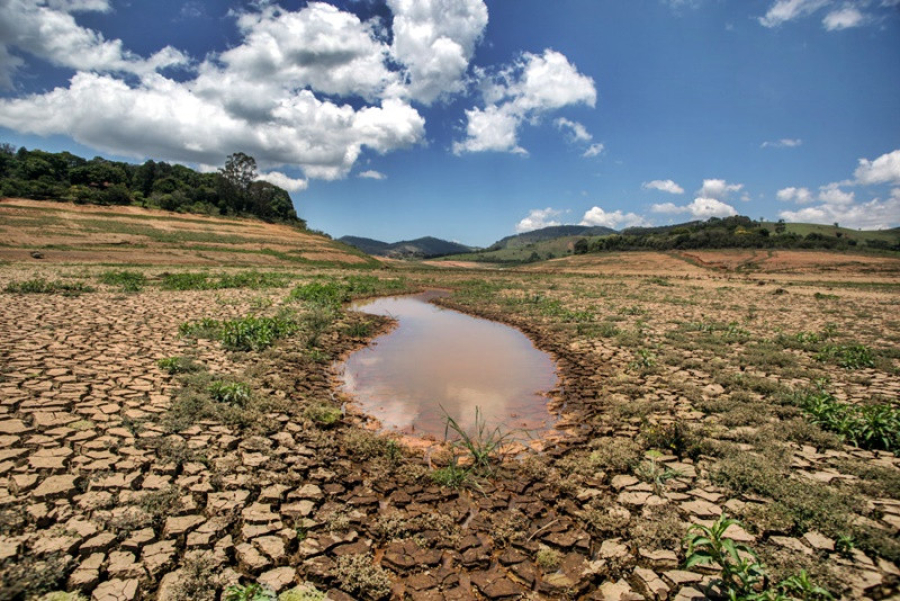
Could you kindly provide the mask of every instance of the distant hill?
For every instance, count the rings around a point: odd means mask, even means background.
[[[488,247],[487,251],[522,248],[536,243],[559,238],[573,236],[601,236],[618,233],[613,229],[601,226],[563,225],[559,226],[551,226],[531,231],[505,237]]]
[[[393,258],[434,258],[452,254],[466,253],[471,252],[474,248],[465,245],[432,237],[424,237],[409,241],[404,241],[389,243],[367,238],[351,236],[344,236],[338,240],[371,255]]]

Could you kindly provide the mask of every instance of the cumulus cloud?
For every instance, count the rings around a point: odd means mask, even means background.
[[[883,200],[877,198],[865,203],[852,204],[824,204],[813,207],[807,207],[797,211],[783,211],[779,213],[780,217],[790,222],[823,223],[839,223],[845,227],[864,229],[882,229],[900,226],[900,189],[894,189],[890,198]]]
[[[645,226],[650,223],[643,217],[632,212],[624,213],[620,210],[608,212],[598,206],[594,206],[585,213],[579,225],[590,226],[600,226],[615,229],[622,229],[630,227]]]
[[[562,225],[556,218],[564,212],[548,207],[544,209],[534,209],[529,212],[529,215],[518,222],[515,227],[516,233],[521,233],[536,230],[546,227]]]
[[[593,143],[586,149],[582,155],[583,157],[588,158],[598,156],[605,150],[604,144],[600,143]]]
[[[308,181],[303,179],[295,179],[277,171],[271,171],[271,172],[259,174],[257,179],[268,182],[276,186],[283,188],[289,192],[293,192],[305,190],[308,186]]]
[[[818,198],[822,202],[835,205],[845,205],[852,204],[855,199],[855,193],[842,190],[840,188],[841,183],[831,183],[820,187],[820,192]]]
[[[466,74],[477,44],[481,38],[488,21],[488,10],[482,0],[387,0],[393,15],[393,42],[391,48],[391,56],[406,67],[407,92],[412,99],[427,104],[464,90],[466,85]]]
[[[358,177],[362,178],[379,180],[383,180],[388,179],[386,175],[378,171],[374,170],[367,170],[359,173]]]
[[[865,22],[866,18],[859,10],[852,6],[848,6],[841,9],[833,11],[827,14],[823,21],[824,27],[829,31],[840,30],[860,26]]]
[[[776,141],[766,141],[761,144],[761,148],[773,147],[778,148],[791,148],[800,146],[803,140],[799,139],[784,138]]]
[[[107,40],[98,32],[78,25],[72,13],[88,11],[109,11],[109,2],[98,0],[4,0],[0,5],[0,60],[0,84],[11,87],[16,70],[24,64],[21,58],[14,55],[13,50],[39,58],[59,67],[102,72],[127,72],[142,76],[167,67],[186,65],[189,61],[186,55],[171,47],[167,46],[148,58],[142,58],[125,49],[121,40]]]
[[[693,202],[686,205],[676,205],[672,203],[653,204],[651,208],[653,212],[668,214],[689,214],[693,217],[699,219],[706,219],[712,217],[719,217],[719,218],[737,215],[737,211],[731,206],[714,198],[697,197]]]
[[[799,204],[806,204],[814,201],[814,196],[810,190],[804,187],[789,187],[779,190],[776,194],[778,199],[785,202],[795,202]]]
[[[889,183],[900,183],[900,149],[882,155],[871,161],[864,158],[859,159],[859,163],[854,173],[856,179],[858,183],[866,185]]]
[[[545,113],[570,105],[583,104],[593,107],[596,101],[596,92],[593,79],[578,72],[577,68],[561,53],[547,48],[542,55],[525,53],[515,62],[492,76],[483,75],[482,92],[485,103],[485,109],[476,107],[466,111],[467,122],[466,139],[453,143],[454,153],[487,151],[485,150],[526,153],[518,144],[518,128],[525,120],[536,121]]]
[[[665,180],[653,180],[649,182],[644,182],[641,187],[644,189],[653,189],[673,194],[680,194],[684,193],[684,189],[671,179]]]
[[[730,184],[722,179],[705,179],[701,188],[697,193],[700,198],[708,198],[720,200],[725,200],[733,192],[738,192],[743,188],[743,184]]]

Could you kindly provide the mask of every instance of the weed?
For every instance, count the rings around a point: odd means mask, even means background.
[[[184,337],[196,338],[215,339],[219,338],[221,334],[221,322],[209,318],[205,318],[200,320],[192,322],[185,322],[179,325],[179,334]]]
[[[225,588],[223,599],[225,601],[275,601],[276,597],[275,593],[269,587],[255,583],[245,585],[231,585]]]
[[[325,593],[319,590],[311,583],[306,582],[293,588],[281,593],[278,597],[278,601],[325,601],[326,597]]]
[[[704,453],[709,454],[708,445],[704,444],[704,436],[700,435],[687,423],[679,421],[667,424],[647,426],[641,430],[641,435],[645,444],[648,448],[653,448],[671,452],[679,457],[687,457],[694,459]]]
[[[364,430],[353,429],[347,432],[343,438],[344,445],[354,458],[363,459],[369,459],[383,457],[393,464],[398,463],[403,456],[403,449],[396,440]]]
[[[239,382],[215,380],[206,388],[214,401],[243,407],[250,401],[252,393],[249,385]]]
[[[653,368],[656,364],[656,355],[651,351],[647,349],[639,349],[635,351],[636,358],[628,364],[629,369],[634,370],[641,370]]]
[[[346,287],[342,286],[336,282],[331,281],[325,283],[315,282],[295,287],[289,295],[289,299],[304,301],[313,304],[321,305],[339,308],[342,303],[350,300],[349,292]]]
[[[540,545],[535,556],[535,563],[546,573],[555,572],[558,568],[562,558],[560,552],[544,545]]]
[[[470,471],[458,465],[455,459],[448,466],[436,469],[430,473],[431,480],[436,484],[451,488],[459,488],[469,480],[470,476]]]
[[[56,590],[63,584],[72,559],[64,555],[55,554],[39,559],[35,556],[27,554],[21,554],[0,561],[0,599],[31,599],[36,598],[45,593]]]
[[[681,472],[659,465],[653,458],[648,458],[637,466],[634,471],[635,475],[641,480],[653,486],[655,492],[658,496],[662,496],[666,483],[671,479],[680,476]]]
[[[636,442],[627,438],[616,437],[611,439],[607,438],[596,441],[591,445],[597,448],[590,455],[590,461],[596,467],[614,473],[627,473],[637,466],[641,458],[643,448]]]
[[[176,515],[178,510],[182,507],[181,495],[178,487],[173,485],[167,488],[145,493],[140,498],[138,505],[158,526],[168,517],[172,515]]]
[[[345,332],[349,337],[356,338],[366,338],[370,336],[372,329],[372,323],[368,321],[361,321],[352,323],[346,327]]]
[[[338,557],[335,566],[332,571],[332,576],[336,579],[343,590],[349,593],[373,600],[378,600],[386,597],[391,593],[392,582],[387,572],[382,568],[374,563],[372,556],[368,554],[358,554],[356,555],[346,555]]]
[[[190,357],[178,356],[173,356],[158,360],[157,364],[159,368],[171,374],[177,374],[194,372],[202,370],[203,366]]]
[[[488,476],[493,472],[492,464],[496,459],[499,451],[511,434],[510,432],[502,433],[500,427],[488,428],[486,420],[478,407],[476,405],[474,429],[472,433],[467,432],[442,408],[445,414],[445,441],[447,440],[451,430],[459,437],[452,441],[453,448],[462,448],[468,453],[472,460],[472,470]]]
[[[11,282],[5,287],[4,291],[8,293],[29,294],[35,293],[40,294],[61,294],[65,296],[77,296],[83,293],[95,292],[94,288],[80,282],[71,283],[56,281],[49,281],[42,278],[34,278],[34,279],[18,282]]]
[[[418,514],[410,514],[399,511],[391,511],[379,515],[374,525],[374,532],[381,538],[388,540],[400,540],[412,537],[424,531],[437,531],[444,541],[459,536],[459,527],[455,520],[447,514],[430,512]]]
[[[698,524],[694,524],[689,527],[685,542],[687,547],[684,568],[689,569],[698,565],[709,565],[716,564],[721,568],[721,572],[710,584],[710,590],[716,597],[734,599],[747,598],[756,593],[756,586],[760,584],[765,585],[766,576],[763,567],[759,562],[757,554],[746,544],[736,542],[723,534],[731,525],[740,525],[736,520],[730,519],[723,513],[717,521],[709,527]]]
[[[305,416],[312,421],[321,427],[331,427],[339,423],[343,416],[342,409],[326,402],[319,402],[309,406],[305,411]]]
[[[854,345],[825,345],[815,356],[816,360],[822,362],[833,362],[844,368],[853,370],[864,368],[871,368],[875,367],[875,361],[870,348],[860,344]]]
[[[99,281],[104,284],[110,286],[118,286],[122,292],[138,292],[142,290],[147,282],[146,276],[140,272],[124,270],[109,270],[102,273],[98,276]]]
[[[213,601],[217,599],[216,591],[219,585],[220,573],[217,565],[207,553],[187,557],[182,565],[180,576],[174,585],[168,598],[172,601]]]
[[[221,338],[223,345],[226,349],[238,351],[258,351],[269,347],[277,340],[288,336],[298,330],[298,325],[292,320],[282,316],[272,317],[258,317],[248,316],[240,319],[226,321],[222,322]]]
[[[203,273],[191,272],[162,274],[161,287],[166,290],[212,290],[232,288],[246,288],[257,289],[279,287],[285,286],[288,278],[282,274],[267,272],[258,272],[253,270],[248,272],[214,275]]]

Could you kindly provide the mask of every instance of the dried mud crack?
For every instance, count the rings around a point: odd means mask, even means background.
[[[841,313],[808,318],[802,308],[754,282],[687,281],[676,290],[638,278],[607,280],[577,276],[554,279],[503,274],[486,278],[493,289],[482,290],[465,273],[436,276],[458,294],[442,302],[456,309],[513,325],[554,356],[560,368],[565,435],[540,453],[499,463],[492,474],[458,488],[435,485],[427,459],[367,430],[362,416],[322,417],[334,404],[330,361],[360,347],[389,322],[349,311],[319,333],[313,346],[306,335],[289,336],[265,351],[229,352],[217,341],[178,336],[180,323],[274,313],[285,304],[286,290],[160,291],[121,294],[106,289],[81,296],[0,293],[0,598],[34,597],[52,590],[80,591],[96,600],[217,598],[229,584],[259,582],[279,592],[310,581],[334,599],[362,598],[435,599],[589,598],[594,599],[695,599],[716,574],[684,569],[683,538],[689,524],[709,524],[724,513],[742,518],[746,527],[732,529],[728,536],[756,547],[775,574],[804,569],[845,598],[884,598],[899,591],[896,543],[900,522],[898,460],[893,454],[846,446],[819,430],[802,430],[800,415],[777,401],[783,389],[804,387],[829,370],[841,401],[864,402],[874,397],[896,400],[900,387],[896,355],[886,355],[878,367],[854,373],[819,364],[800,348],[770,349],[773,332],[819,331]],[[853,307],[869,316],[860,337],[872,348],[890,347],[892,293],[853,293]],[[200,396],[216,382],[248,384],[253,397],[225,411]],[[188,357],[199,369],[172,375],[160,367],[161,358]],[[760,316],[728,329],[727,312],[752,306]],[[434,272],[408,273],[411,285],[434,285]],[[26,277],[26,269],[4,266],[4,280]],[[439,466],[448,459],[437,452],[429,460]],[[837,535],[853,533],[852,547]],[[807,495],[791,506],[789,494]],[[822,515],[803,514],[814,505]]]

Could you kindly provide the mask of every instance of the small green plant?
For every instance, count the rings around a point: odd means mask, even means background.
[[[276,597],[274,591],[267,587],[256,583],[252,583],[245,585],[231,585],[225,588],[223,597],[224,601],[275,601]]]
[[[775,587],[780,594],[787,595],[787,599],[801,599],[804,601],[822,601],[834,599],[829,591],[818,585],[813,582],[805,570],[801,570],[799,574],[793,575],[778,583]]]
[[[124,270],[111,270],[101,273],[98,277],[99,281],[104,284],[110,286],[118,286],[122,292],[138,292],[142,290],[146,284],[147,280],[145,275],[140,272]]]
[[[214,381],[208,386],[208,391],[213,400],[231,405],[244,406],[250,401],[252,394],[250,387],[245,383],[229,381]]]
[[[492,464],[502,446],[510,436],[511,432],[503,433],[499,426],[490,429],[487,425],[486,420],[477,406],[475,412],[475,423],[472,433],[467,432],[443,409],[445,416],[445,441],[449,439],[451,430],[457,437],[451,443],[454,448],[462,448],[468,453],[472,460],[471,469],[489,476],[493,470]]]
[[[343,415],[341,408],[326,402],[321,402],[310,405],[305,412],[306,417],[322,427],[331,427],[338,423],[342,419]]]
[[[436,484],[450,488],[459,488],[469,480],[470,476],[469,470],[460,466],[454,458],[448,466],[435,469],[430,474],[431,480]]]
[[[649,369],[656,365],[656,357],[654,353],[648,349],[639,349],[635,351],[635,359],[629,363],[629,368],[633,370]]]
[[[648,458],[635,468],[635,475],[641,480],[652,485],[656,494],[662,496],[666,483],[670,480],[681,475],[681,472],[662,466],[653,458]]]
[[[844,557],[852,557],[852,552],[856,547],[856,543],[854,538],[852,535],[842,534],[837,537],[835,541],[835,550]]]
[[[348,336],[355,338],[366,338],[371,335],[372,327],[371,321],[363,321],[361,322],[355,322],[347,326],[345,331]]]
[[[698,565],[711,565],[716,564],[721,568],[721,572],[710,584],[710,593],[718,598],[733,599],[747,599],[756,594],[758,585],[765,587],[766,576],[763,567],[759,562],[757,554],[746,544],[736,542],[723,534],[730,526],[740,524],[736,520],[730,519],[723,513],[717,521],[709,527],[698,524],[694,524],[689,527],[685,542],[687,547],[684,568],[689,569]]]
[[[202,365],[198,363],[191,358],[182,356],[173,356],[158,360],[157,364],[159,368],[171,374],[175,374],[195,372],[202,369]]]
[[[871,349],[860,344],[854,345],[825,345],[815,356],[816,360],[822,362],[833,362],[846,369],[854,370],[858,369],[875,367],[875,362]]]
[[[273,317],[247,317],[222,322],[221,339],[224,347],[230,350],[243,351],[258,351],[269,347],[277,340],[288,336],[297,331],[298,325],[292,320],[281,316]]]
[[[71,283],[56,281],[51,281],[41,278],[34,278],[34,279],[18,282],[11,282],[5,287],[4,291],[8,293],[27,294],[61,294],[65,296],[77,296],[83,293],[87,293],[94,292],[94,288],[81,282]]]
[[[315,282],[295,287],[288,296],[292,300],[304,301],[309,303],[335,307],[339,307],[344,302],[350,300],[350,295],[348,289],[335,281],[330,281],[325,283],[319,282]]]
[[[790,402],[797,405],[810,416],[811,421],[825,430],[834,432],[844,440],[860,448],[888,450],[896,453],[900,451],[900,410],[889,404],[875,404],[859,405],[841,402],[820,386],[816,388],[795,393],[789,397]]]

